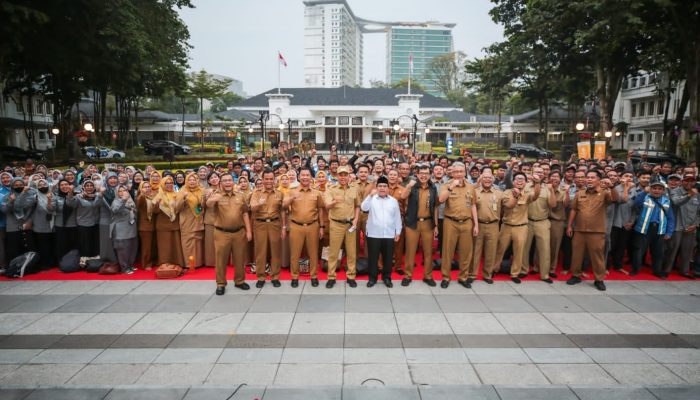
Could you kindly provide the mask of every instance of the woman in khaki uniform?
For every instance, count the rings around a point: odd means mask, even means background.
[[[321,192],[322,196],[325,195],[327,188],[328,181],[327,177],[327,173],[324,171],[318,171],[316,174],[314,188]],[[321,254],[323,247],[329,247],[329,241],[330,235],[324,235],[324,237],[320,239],[319,244],[319,259]],[[327,213],[323,213],[323,226],[330,227],[330,222],[329,213],[325,212]]]
[[[136,204],[138,221],[137,224],[139,236],[141,258],[141,268],[147,270],[151,270],[153,263],[155,253],[155,220],[151,215],[151,210],[154,206],[154,199],[158,192],[152,190],[150,182],[144,180],[139,187],[139,193]]]
[[[238,180],[237,191],[243,194],[245,199],[248,204],[253,192],[248,175],[242,174]],[[255,258],[254,241],[252,240],[247,243],[247,252],[244,259],[245,261],[245,265],[251,269],[250,273],[254,272],[255,268],[251,268],[255,266]]]
[[[204,227],[204,215],[203,211],[204,195],[204,191],[200,185],[198,176],[194,173],[189,173],[185,179],[184,185],[177,194],[175,210],[179,213],[180,233],[182,246],[183,258],[187,263],[187,267],[192,268],[196,268],[201,267],[204,263],[203,255]]]
[[[290,258],[289,235],[289,226],[286,227],[287,233],[284,239],[281,240],[282,253],[281,258],[281,268],[290,268]],[[278,184],[276,189],[280,191],[285,196],[289,193],[290,189],[290,182],[288,174],[283,174],[278,177]]]
[[[214,237],[216,214],[216,208],[206,208],[205,211],[203,220],[204,224],[204,265],[211,267],[215,266],[216,259],[215,256]],[[205,191],[204,196],[205,196],[204,201],[212,194],[219,189],[220,178],[218,174],[212,171],[207,178],[207,182],[209,186]]]
[[[161,179],[161,188],[154,200],[154,206],[151,210],[152,218],[155,218],[156,238],[159,265],[165,263],[176,264],[184,267],[186,265],[182,257],[179,219],[175,207],[176,198],[177,194],[174,190],[174,182],[172,176],[167,176]]]

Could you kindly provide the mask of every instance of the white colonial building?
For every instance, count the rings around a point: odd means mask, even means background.
[[[36,96],[29,100],[26,96],[10,95],[0,100],[0,133],[2,137],[0,145],[18,147],[24,149],[30,148],[28,132],[34,130],[33,147],[38,150],[46,150],[55,147],[55,137],[51,133],[53,122],[53,106],[40,96]]]

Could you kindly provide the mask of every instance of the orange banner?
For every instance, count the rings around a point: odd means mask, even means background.
[[[578,153],[578,158],[581,159],[590,159],[591,157],[591,149],[590,142],[586,141],[585,142],[581,142],[577,143]]]
[[[601,160],[605,158],[606,154],[606,142],[604,141],[595,141],[594,144],[594,158],[598,160]]]

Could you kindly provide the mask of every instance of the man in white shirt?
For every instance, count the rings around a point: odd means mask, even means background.
[[[388,194],[388,179],[382,176],[377,179],[376,186],[361,204],[361,210],[368,213],[366,232],[368,255],[369,279],[366,287],[371,287],[376,284],[378,276],[378,262],[380,253],[383,261],[382,276],[384,284],[390,288],[394,286],[391,280],[392,261],[395,243],[399,241],[402,228],[401,216],[398,201]]]

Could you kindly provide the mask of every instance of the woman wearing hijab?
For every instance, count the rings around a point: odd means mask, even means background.
[[[118,185],[116,192],[116,196],[111,205],[112,218],[110,226],[110,235],[113,245],[117,261],[120,267],[121,272],[125,274],[132,274],[134,271],[133,265],[135,261],[138,248],[137,228],[136,221],[137,207],[130,194],[126,185]]]
[[[161,179],[161,185],[160,190],[154,200],[154,206],[151,210],[152,218],[155,218],[156,238],[159,265],[166,263],[175,264],[184,267],[186,266],[182,257],[179,222],[178,215],[175,209],[176,193],[174,189],[174,182],[172,176],[167,176]]]
[[[239,177],[238,186],[238,190],[246,196],[246,200],[249,200],[252,195],[252,187],[251,187],[249,179],[244,175],[243,175]]]
[[[103,196],[103,200],[100,205],[99,210],[99,249],[100,259],[111,262],[116,262],[116,256],[110,235],[110,228],[112,217],[111,205],[116,197],[116,190],[118,183],[118,178],[116,174],[112,172],[109,172],[105,180],[106,183],[101,191]]]
[[[175,182],[176,190],[179,192],[186,184],[186,177],[184,173],[185,172],[179,171],[175,174]]]
[[[30,214],[31,228],[33,235],[33,246],[30,244],[30,249],[39,253],[38,268],[44,270],[49,269],[56,265],[54,258],[55,246],[53,230],[53,195],[50,191],[48,180],[41,178],[37,180],[31,178],[31,189],[23,192],[19,197],[18,201],[20,207],[31,209]]]
[[[133,175],[131,179],[132,181],[129,191],[133,199],[137,199],[138,197],[140,187],[141,189],[141,184],[144,180],[144,177],[142,173],[137,171]]]
[[[61,260],[62,257],[72,249],[79,249],[78,240],[79,235],[77,225],[77,210],[78,201],[74,193],[74,187],[65,179],[61,179],[57,185],[58,189],[56,195],[53,196],[54,223],[55,235],[55,255],[57,260]]]
[[[216,214],[216,208],[206,208],[204,216],[204,264],[207,266],[214,267],[216,261],[215,256],[214,237]],[[218,174],[212,171],[207,178],[208,188],[204,190],[204,204],[206,204],[206,199],[213,193],[219,189],[220,178]]]
[[[99,209],[102,202],[102,195],[97,192],[95,184],[90,180],[86,180],[82,185],[82,192],[76,196],[78,202],[76,211],[79,239],[79,248],[81,257],[92,257],[99,256]]]
[[[209,169],[205,166],[200,166],[197,171],[197,173],[199,180],[200,186],[205,189],[209,188],[208,187],[208,179],[210,175]]]
[[[0,175],[0,204],[4,203],[12,191],[11,185],[13,178],[11,174],[3,171]],[[5,260],[5,240],[6,222],[5,211],[3,210],[0,214],[0,269],[4,269],[6,265]]]
[[[141,268],[145,270],[151,270],[153,265],[154,257],[156,253],[155,238],[155,218],[152,219],[151,210],[154,206],[154,199],[158,192],[153,191],[149,182],[145,181],[140,184],[136,205],[138,221],[137,226],[139,238],[141,261]]]
[[[176,205],[176,210],[179,214],[181,245],[184,260],[186,260],[188,268],[197,268],[204,265],[203,253],[204,249],[204,191],[199,184],[199,180],[196,173],[192,172],[186,176],[185,184],[178,193]]]
[[[17,177],[12,180],[10,185],[12,192],[6,196],[4,200],[0,205],[1,211],[5,214],[6,220],[5,234],[6,250],[5,260],[6,265],[14,258],[28,251],[27,244],[27,240],[25,240],[25,224],[27,216],[31,213],[31,209],[27,208],[23,208],[17,199],[25,190],[25,185],[23,177]]]

